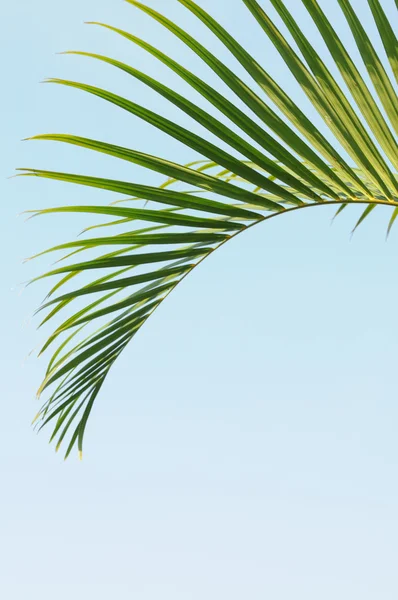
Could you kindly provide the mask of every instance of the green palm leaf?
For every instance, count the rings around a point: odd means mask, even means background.
[[[57,245],[34,256],[60,252],[56,267],[33,280],[50,279],[54,281],[40,309],[43,325],[64,314],[39,353],[53,349],[39,393],[47,396],[35,420],[40,428],[52,424],[51,441],[55,439],[57,450],[67,438],[66,457],[76,445],[81,455],[86,426],[96,398],[113,363],[160,304],[194,268],[227,241],[256,224],[285,213],[328,204],[337,205],[337,214],[351,204],[365,205],[354,230],[380,205],[393,207],[387,234],[398,216],[398,96],[391,72],[398,81],[398,42],[380,0],[367,1],[386,54],[380,56],[349,0],[333,0],[339,18],[345,18],[364,65],[357,65],[340,41],[337,27],[329,21],[316,0],[297,0],[298,9],[308,11],[324,42],[332,65],[336,65],[351,95],[347,95],[282,0],[270,0],[301,53],[297,53],[258,0],[240,0],[247,9],[247,18],[255,21],[283,58],[287,69],[301,87],[331,133],[327,138],[288,94],[224,27],[192,0],[175,0],[198,18],[227,49],[254,82],[252,88],[203,45],[167,17],[134,0],[126,0],[174,34],[215,73],[248,110],[243,110],[211,85],[154,46],[131,33],[106,24],[94,23],[154,56],[165,68],[170,69],[222,115],[224,121],[133,66],[103,55],[77,51],[65,53],[101,62],[138,80],[205,129],[204,137],[129,99],[101,87],[59,79],[47,80],[94,96],[143,120],[204,158],[184,165],[133,149],[75,135],[55,134],[39,135],[29,139],[66,143],[110,156],[163,175],[168,179],[159,187],[92,176],[32,168],[22,169],[20,175],[54,180],[104,190],[118,195],[110,205],[77,205],[31,210],[31,216],[70,213],[80,213],[108,219],[88,226],[79,239]],[[101,227],[112,232],[88,237],[88,233]],[[360,71],[366,69],[373,87],[369,87]],[[207,140],[207,133],[219,140],[220,144]],[[122,224],[130,230],[120,232]]]

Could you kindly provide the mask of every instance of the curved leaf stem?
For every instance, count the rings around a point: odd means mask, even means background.
[[[250,229],[256,225],[272,218],[299,210],[312,207],[334,205],[352,205],[365,204],[382,205],[394,207],[398,210],[398,201],[390,201],[371,198],[373,199],[361,200],[334,200],[317,203],[305,204],[286,209],[282,211],[275,212],[269,215],[265,215],[249,224],[245,228],[238,231],[224,240],[214,248],[213,248],[207,253],[186,272],[167,292],[161,301],[154,307],[152,311],[148,313],[148,318],[150,317],[178,285],[197,267],[211,254],[213,253],[226,243],[235,238],[240,234]]]

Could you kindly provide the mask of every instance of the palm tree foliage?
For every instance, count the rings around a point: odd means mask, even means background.
[[[133,67],[106,56],[84,52],[71,52],[109,65],[142,82],[217,137],[221,144],[215,144],[144,106],[104,89],[79,82],[53,79],[49,81],[91,94],[128,112],[183,143],[189,151],[199,152],[203,160],[183,165],[132,149],[74,135],[54,134],[39,135],[32,139],[58,141],[109,155],[164,175],[167,181],[159,187],[77,174],[22,168],[22,175],[52,179],[106,190],[124,195],[109,205],[75,205],[31,211],[35,216],[50,213],[82,213],[109,218],[88,228],[91,236],[56,246],[46,252],[64,252],[61,265],[38,278],[56,278],[40,311],[45,315],[41,324],[65,314],[40,351],[53,350],[39,394],[46,393],[45,401],[36,418],[39,426],[53,425],[51,440],[56,440],[56,448],[67,438],[66,457],[76,445],[81,455],[87,421],[96,398],[113,363],[159,305],[194,268],[225,242],[256,224],[283,213],[326,204],[335,204],[340,212],[349,204],[365,205],[357,227],[377,205],[392,206],[389,230],[398,214],[398,97],[398,40],[380,0],[363,0],[369,7],[382,42],[383,55],[379,54],[349,0],[330,0],[338,24],[345,17],[363,63],[360,70],[340,40],[339,35],[316,0],[297,0],[298,9],[309,13],[342,77],[339,84],[282,0],[239,0],[247,7],[247,18],[254,20],[277,49],[287,67],[325,123],[336,143],[331,143],[314,124],[310,114],[306,114],[257,61],[215,19],[192,0],[176,0],[201,21],[228,50],[253,81],[251,87],[189,33],[163,15],[136,0],[126,1],[166,27],[209,67],[246,107],[244,111],[206,82],[154,46],[126,31],[101,23],[95,24],[145,50],[187,83],[224,116],[218,119],[174,90]],[[289,35],[283,35],[262,5],[271,3]],[[79,298],[83,303],[79,309],[73,308]],[[100,235],[92,230],[102,227]],[[90,257],[81,253],[93,251]]]

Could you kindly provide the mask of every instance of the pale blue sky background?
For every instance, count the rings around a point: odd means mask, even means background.
[[[45,285],[32,286],[21,293],[19,283],[39,273],[46,261],[21,265],[23,258],[57,241],[73,239],[84,221],[54,217],[25,223],[15,215],[26,209],[96,199],[110,200],[106,194],[45,181],[6,179],[18,165],[124,177],[148,183],[155,177],[135,166],[81,150],[42,143],[20,143],[21,137],[53,131],[92,136],[186,163],[197,155],[129,115],[83,93],[37,82],[48,76],[64,77],[101,85],[159,110],[160,98],[124,74],[82,58],[54,55],[65,48],[97,51],[131,63],[195,98],[184,85],[141,51],[108,31],[82,25],[84,20],[101,20],[141,35],[215,84],[218,80],[170,35],[126,3],[113,0],[73,0],[62,2],[20,0],[2,4],[2,159],[0,164],[2,208],[2,340],[1,499],[0,596],[9,600],[87,599],[194,600],[238,599],[307,600],[396,600],[398,593],[398,472],[396,364],[398,324],[395,307],[398,290],[398,228],[385,244],[388,210],[377,209],[350,242],[350,230],[357,214],[348,210],[330,228],[331,210],[321,209],[284,216],[248,232],[210,258],[158,310],[114,368],[95,407],[87,433],[85,459],[81,464],[73,455],[67,463],[47,445],[48,431],[37,437],[28,425],[37,408],[34,397],[46,364],[27,354],[43,340],[30,317],[46,291]],[[239,0],[200,0],[269,70],[303,107],[309,106],[285,72],[282,63]],[[226,52],[176,0],[151,0],[150,5],[166,13],[234,66]],[[162,105],[162,114],[202,131],[170,106]],[[355,0],[365,24],[370,24],[366,0]],[[315,45],[319,39],[302,12],[301,20]],[[342,22],[334,0],[321,3]],[[384,7],[394,17],[394,0],[383,0]],[[341,38],[353,49],[343,24]]]

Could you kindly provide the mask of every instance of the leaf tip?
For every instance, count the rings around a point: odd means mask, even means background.
[[[40,416],[41,412],[39,411],[36,415],[32,421],[31,425],[34,425],[36,423]]]

